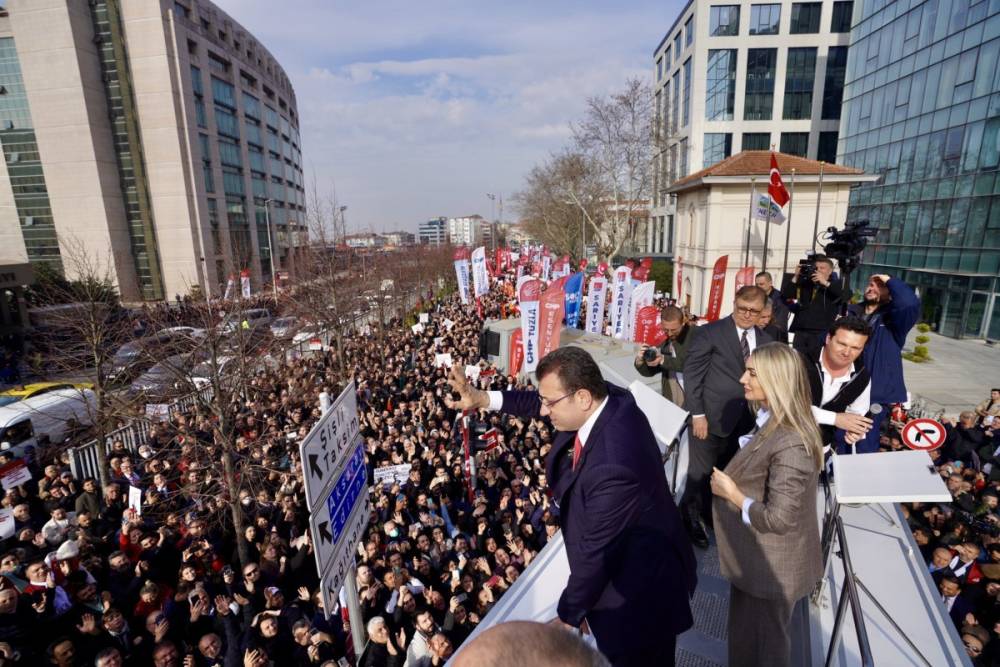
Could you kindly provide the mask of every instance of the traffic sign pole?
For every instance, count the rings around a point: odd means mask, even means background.
[[[348,570],[344,583],[351,632],[356,658],[359,662],[366,643],[365,630],[356,582],[357,566],[352,552]],[[320,394],[321,407],[325,415],[331,408],[331,402],[330,395],[325,391]],[[330,605],[324,603],[324,612],[326,619],[330,618]],[[322,585],[323,571],[320,573]],[[314,550],[319,545],[314,544]],[[363,491],[367,493],[367,488]]]

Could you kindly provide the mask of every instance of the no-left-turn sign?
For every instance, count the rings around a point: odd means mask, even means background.
[[[938,448],[944,443],[946,436],[946,430],[942,424],[932,419],[921,418],[909,421],[902,429],[901,436],[904,443],[907,447],[916,450],[930,451]]]

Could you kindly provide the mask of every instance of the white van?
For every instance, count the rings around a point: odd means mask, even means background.
[[[0,408],[0,447],[19,457],[31,453],[33,449],[43,444],[61,442],[65,437],[73,419],[81,426],[90,426],[93,422],[93,414],[96,404],[96,394],[90,389],[62,389],[26,399]]]

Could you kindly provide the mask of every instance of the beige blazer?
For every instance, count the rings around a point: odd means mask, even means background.
[[[780,427],[766,437],[756,436],[734,456],[725,470],[744,494],[754,500],[749,512],[751,525],[743,523],[741,510],[720,497],[713,497],[715,530],[723,575],[735,586],[751,596],[767,599],[783,599],[794,602],[812,590],[822,575],[820,536],[816,507],[818,472],[800,437],[791,429]]]

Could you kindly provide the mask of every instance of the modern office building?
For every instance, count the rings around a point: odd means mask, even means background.
[[[852,0],[825,0],[818,2],[689,1],[654,51],[656,133],[654,141],[654,205],[647,231],[646,248],[653,254],[669,254],[674,244],[674,209],[667,190],[675,180],[697,172],[741,151],[775,149],[788,154],[829,162],[835,162],[843,87],[853,4]]]
[[[307,242],[299,121],[293,88],[275,57],[237,22],[206,0],[8,0],[0,17],[0,129],[6,167],[0,180],[0,239],[21,238],[28,262],[54,264],[73,277],[84,254],[113,275],[125,300],[168,298],[197,286],[214,295],[230,274],[248,268],[255,291],[270,282],[270,254],[273,240],[276,269],[294,269],[295,250]]]
[[[866,251],[858,280],[873,272],[899,276],[918,288],[923,302],[923,319],[947,336],[1000,338],[1000,64],[1000,1],[945,2],[916,0],[902,3],[871,2],[860,6],[853,23],[839,147],[839,162],[882,176],[879,181],[851,193],[850,220],[867,220],[880,231]]]
[[[448,231],[447,218],[443,217],[428,220],[420,223],[417,236],[419,243],[423,244],[442,245],[448,243]]]
[[[474,247],[482,244],[483,238],[483,228],[486,222],[480,215],[476,214],[475,215],[447,218],[448,230],[448,234],[451,244],[458,246],[463,246]]]

